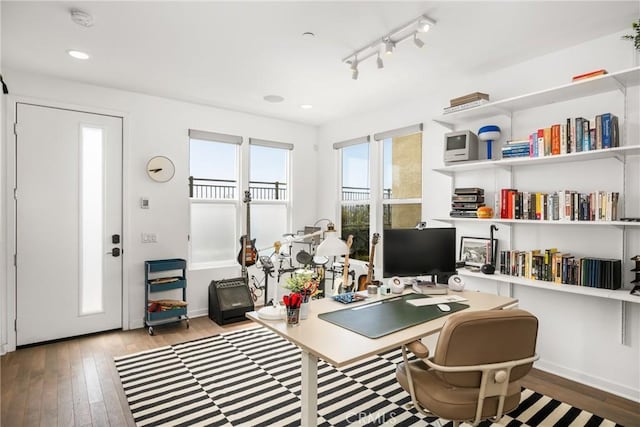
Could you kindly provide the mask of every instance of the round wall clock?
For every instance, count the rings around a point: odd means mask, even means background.
[[[175,168],[173,162],[169,158],[162,156],[156,156],[151,158],[147,164],[147,173],[151,179],[157,182],[166,182],[172,179],[175,172]]]

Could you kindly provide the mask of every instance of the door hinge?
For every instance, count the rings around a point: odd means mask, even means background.
[[[13,258],[14,260],[14,266],[17,267],[17,254],[14,254]]]
[[[14,331],[18,332],[17,331],[17,319],[14,319]]]
[[[14,135],[18,136],[16,135],[18,135],[18,123],[16,122],[15,121],[13,125],[13,129]]]
[[[13,194],[14,200],[17,200],[17,188],[14,188],[13,190]]]

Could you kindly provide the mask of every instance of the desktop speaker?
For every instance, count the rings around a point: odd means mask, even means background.
[[[388,280],[388,286],[391,290],[392,293],[397,294],[402,294],[405,288],[405,285],[402,279],[396,276],[393,277]]]
[[[209,318],[220,325],[246,320],[245,313],[254,310],[254,305],[248,285],[243,277],[223,280],[212,281],[209,286]]]
[[[465,283],[459,275],[451,275],[448,280],[448,284],[449,288],[450,289],[454,291],[460,291],[464,290]]]

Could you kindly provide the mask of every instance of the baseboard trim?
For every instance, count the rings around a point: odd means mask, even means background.
[[[556,375],[599,389],[636,402],[640,402],[640,392],[636,389],[598,377],[594,376],[578,371],[547,361],[540,359],[535,364],[535,368]]]
[[[208,316],[208,308],[202,308],[204,309],[200,309],[191,311],[188,312],[188,316],[191,318],[201,317],[206,316]]]

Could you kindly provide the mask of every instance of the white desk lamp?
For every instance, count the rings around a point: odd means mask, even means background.
[[[336,232],[334,224],[330,222],[325,233],[324,240],[320,243],[316,249],[316,255],[321,256],[341,256],[346,255],[349,251],[349,249],[345,241],[344,241],[338,237],[338,233]]]

